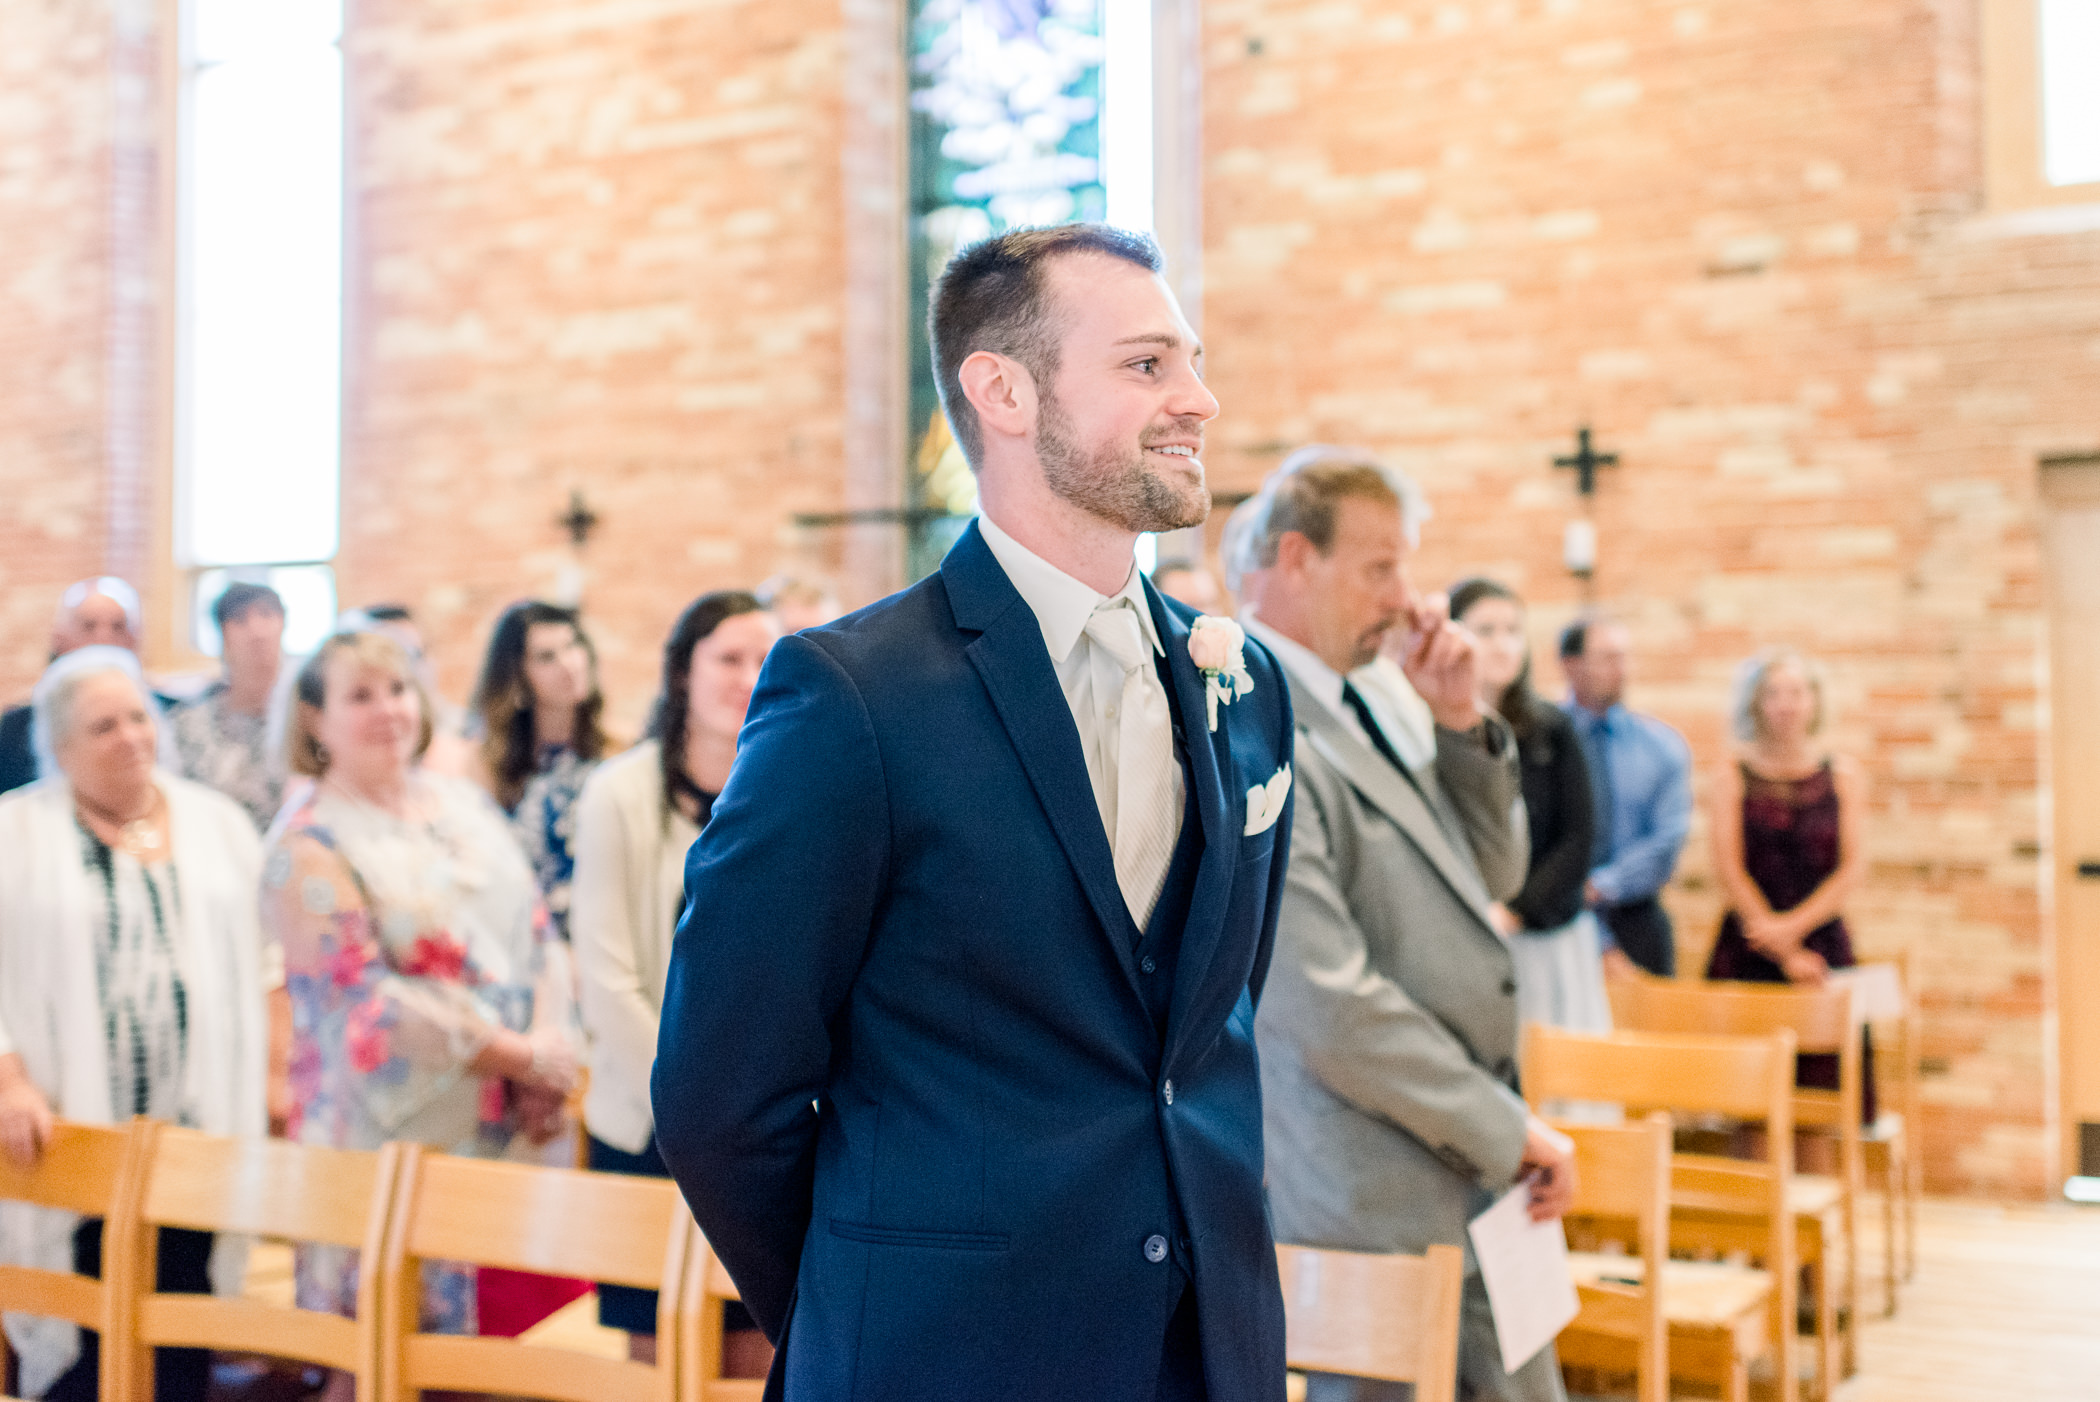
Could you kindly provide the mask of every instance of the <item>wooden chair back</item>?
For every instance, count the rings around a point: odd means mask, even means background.
[[[1730,982],[1687,982],[1643,976],[1612,981],[1611,996],[1615,1026],[1628,1031],[1670,1034],[1764,1037],[1782,1029],[1792,1030],[1800,1054],[1836,1054],[1841,1065],[1838,1090],[1796,1089],[1796,1126],[1815,1126],[1844,1136],[1849,1125],[1856,1159],[1862,1089],[1861,1044],[1849,987],[1834,984],[1821,988]]]
[[[675,1306],[693,1229],[674,1182],[657,1179],[450,1157],[403,1145],[402,1187],[383,1257],[380,1312],[381,1396],[388,1402],[409,1402],[422,1390],[446,1390],[570,1402],[674,1402],[676,1388]],[[422,1263],[434,1261],[496,1267],[659,1290],[658,1364],[603,1358],[501,1338],[448,1336],[419,1332]]]
[[[1581,1311],[1569,1331],[1631,1342],[1636,1349],[1639,1402],[1666,1402],[1669,1396],[1668,1329],[1664,1308],[1663,1271],[1669,1252],[1669,1201],[1672,1161],[1672,1120],[1660,1111],[1640,1121],[1618,1126],[1567,1124],[1558,1126],[1574,1140],[1577,1169],[1577,1195],[1567,1217],[1571,1236],[1588,1232],[1630,1245],[1643,1267],[1638,1285],[1611,1283],[1577,1285]]]
[[[1675,1117],[1715,1115],[1764,1125],[1767,1159],[1750,1161],[1693,1155],[1674,1156],[1671,1178],[1672,1207],[1758,1216],[1766,1225],[1761,1265],[1773,1276],[1772,1334],[1782,1402],[1794,1402],[1799,1390],[1795,1369],[1796,1234],[1788,1198],[1793,1174],[1795,1035],[1783,1027],[1767,1037],[1681,1036],[1628,1032],[1596,1037],[1533,1024],[1526,1029],[1524,1072],[1526,1093],[1533,1101],[1584,1100],[1621,1103],[1630,1112],[1664,1111]]]
[[[695,1225],[678,1302],[678,1353],[679,1381],[678,1402],[759,1402],[765,1388],[765,1380],[723,1377],[724,1304],[741,1298],[736,1284]]]
[[[1450,1402],[1455,1397],[1463,1254],[1457,1246],[1433,1245],[1421,1256],[1371,1254],[1290,1246],[1278,1247],[1286,1320],[1286,1362],[1291,1368],[1413,1384],[1417,1402]]]
[[[152,1292],[159,1233],[168,1227],[355,1248],[363,1261],[376,1262],[382,1255],[402,1157],[399,1145],[368,1153],[306,1146],[273,1139],[220,1137],[157,1122],[140,1121],[139,1177],[131,1228],[125,1235],[133,1282],[129,1395],[138,1402],[151,1402],[154,1392],[153,1348],[174,1346],[261,1353],[339,1370],[354,1377],[358,1402],[376,1402],[378,1385],[379,1271],[361,1272],[355,1320],[324,1312],[273,1307],[253,1300]]]
[[[118,1227],[128,1204],[136,1169],[135,1131],[130,1127],[95,1126],[59,1121],[36,1164],[26,1169],[0,1152],[0,1199],[104,1219],[102,1278],[0,1263],[0,1310],[65,1320],[100,1333],[102,1354],[98,1394],[101,1402],[119,1402],[124,1396],[124,1324],[121,1303],[129,1287]]]

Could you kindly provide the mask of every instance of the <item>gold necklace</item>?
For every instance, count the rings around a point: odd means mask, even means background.
[[[141,816],[125,821],[85,796],[75,793],[79,804],[104,823],[118,828],[117,848],[135,859],[142,860],[162,846],[162,837],[155,822],[161,803],[161,796],[156,788],[152,793],[147,809]]]

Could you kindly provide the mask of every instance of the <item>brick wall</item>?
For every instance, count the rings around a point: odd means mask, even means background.
[[[421,612],[452,692],[465,691],[491,616],[516,596],[556,593],[573,554],[554,520],[577,487],[603,519],[584,556],[587,590],[616,723],[633,732],[656,679],[660,643],[679,607],[705,589],[754,585],[781,566],[837,568],[838,533],[796,533],[789,513],[839,509],[846,497],[842,126],[844,65],[839,8],[812,0],[667,3],[378,0],[355,7],[346,46],[351,76],[352,240],[342,583],[346,603],[398,597]]]
[[[104,554],[107,279],[110,16],[99,7],[48,0],[0,0],[0,181],[0,705],[22,700],[44,663],[53,605],[64,584],[101,569]]]
[[[1836,685],[1838,746],[1864,759],[1874,782],[1871,879],[1850,913],[1866,956],[1916,949],[1928,1015],[1925,1150],[1934,1189],[2040,1193],[2051,1158],[2040,888],[2041,698],[2037,454],[2100,443],[2100,231],[2040,233],[1978,214],[1976,72],[1967,6],[1912,0],[1716,5],[1607,0],[1456,4],[1211,0],[1206,39],[1206,329],[1212,383],[1225,407],[1211,468],[1221,487],[1248,487],[1289,447],[1317,439],[1369,442],[1418,475],[1436,504],[1419,570],[1427,583],[1486,568],[1529,594],[1540,646],[1583,596],[1558,563],[1563,524],[1579,511],[1569,474],[1548,468],[1584,421],[1622,458],[1595,499],[1601,554],[1593,595],[1630,619],[1641,655],[1635,699],[1687,733],[1703,771],[1726,759],[1724,714],[1731,667],[1760,644],[1790,641],[1825,659]],[[1719,916],[1701,820],[1670,898],[1690,959],[1701,959]]]

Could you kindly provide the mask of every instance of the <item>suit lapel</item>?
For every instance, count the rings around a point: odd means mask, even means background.
[[[1203,680],[1193,663],[1188,649],[1189,628],[1147,581],[1146,593],[1165,653],[1166,670],[1173,679],[1169,699],[1177,711],[1186,743],[1204,847],[1184,931],[1169,1016],[1166,1064],[1170,1064],[1188,1034],[1190,1019],[1184,1014],[1203,982],[1219,943],[1238,853],[1228,821],[1228,804],[1222,774],[1229,771],[1229,706],[1221,707],[1219,729],[1209,730]]]
[[[1306,728],[1315,747],[1368,800],[1400,828],[1430,860],[1461,900],[1480,917],[1482,924],[1492,933],[1485,911],[1487,895],[1475,866],[1456,850],[1422,794],[1349,725],[1301,687],[1292,694],[1300,726]]]
[[[1143,998],[1127,931],[1129,919],[1071,710],[1051,664],[1036,617],[1007,578],[973,523],[948,554],[941,570],[958,626],[980,632],[964,649],[983,682],[1027,776],[1132,989]]]

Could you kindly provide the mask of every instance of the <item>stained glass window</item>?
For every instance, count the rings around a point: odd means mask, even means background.
[[[1150,0],[915,0],[910,35],[912,369],[909,573],[916,578],[934,569],[976,506],[976,484],[941,414],[924,330],[930,284],[956,252],[979,239],[1017,227],[1109,218],[1126,227],[1149,228],[1152,215]]]

